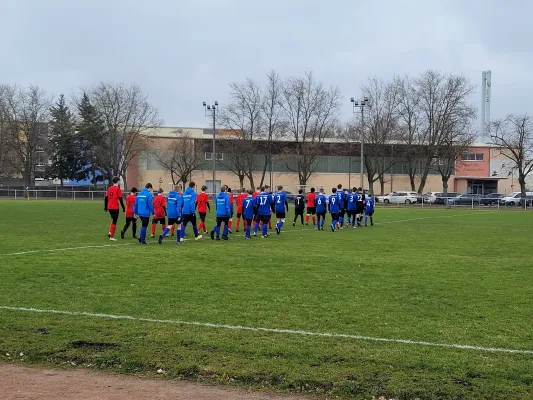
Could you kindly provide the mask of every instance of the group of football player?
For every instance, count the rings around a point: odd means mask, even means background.
[[[126,222],[120,233],[122,240],[131,225],[133,237],[138,239],[140,244],[146,244],[147,231],[151,218],[151,238],[155,236],[157,224],[161,224],[162,232],[157,240],[161,244],[167,235],[176,236],[177,244],[183,244],[186,226],[191,223],[195,240],[203,238],[200,233],[207,234],[206,216],[211,210],[206,186],[201,186],[201,192],[197,194],[195,190],[196,184],[191,181],[185,191],[179,183],[166,196],[160,187],[154,196],[153,186],[149,183],[139,193],[136,188],[132,188],[124,204],[123,195],[118,178],[113,178],[113,185],[108,189],[105,199],[105,211],[109,212],[112,219],[107,237],[114,242],[120,207],[126,215]],[[232,232],[234,211],[236,211],[236,232],[239,232],[240,224],[242,219],[245,239],[250,239],[260,233],[260,237],[265,238],[269,236],[269,229],[272,229],[272,215],[275,215],[275,232],[280,235],[286,220],[286,215],[289,209],[288,194],[280,184],[274,194],[268,185],[255,190],[242,188],[236,196],[228,186],[224,185],[214,200],[216,213],[216,223],[210,232],[211,240],[227,240]],[[327,213],[331,215],[330,229],[334,232],[347,227],[356,228],[367,224],[373,225],[374,201],[371,194],[366,194],[362,188],[343,189],[340,184],[327,196],[322,187],[316,192],[315,188],[311,188],[309,193],[304,193],[302,189],[291,199],[294,204],[294,227],[299,217],[302,227],[305,213],[305,225],[309,224],[310,219],[318,229],[323,231]],[[137,238],[137,220],[141,221],[141,229]],[[197,212],[200,221],[197,225]]]

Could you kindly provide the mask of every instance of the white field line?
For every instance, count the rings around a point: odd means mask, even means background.
[[[320,337],[354,339],[354,340],[395,343],[424,346],[481,351],[486,352],[496,352],[512,354],[522,354],[533,355],[533,350],[514,349],[468,345],[439,343],[406,339],[396,339],[337,333],[317,332],[298,330],[243,326],[192,321],[188,321],[164,319],[140,318],[129,316],[97,313],[56,310],[7,306],[0,306],[0,309],[13,311],[37,313],[44,313],[74,316],[80,316],[96,318],[137,321],[142,322],[176,325],[183,325],[244,331],[260,332],[295,335]]]
[[[26,251],[3,254],[0,254],[0,256],[13,256],[30,254],[65,251],[74,250],[98,248],[102,248],[118,246],[127,246],[135,243],[126,243],[124,244],[93,245],[75,247],[51,249],[35,250]],[[402,223],[423,220],[445,218],[450,218],[471,215],[481,215],[489,213],[493,213],[496,211],[482,211],[484,212],[467,213],[448,215],[428,217],[410,218],[410,219],[380,222],[376,222],[375,225]],[[286,233],[308,231],[314,231],[318,228],[303,228],[299,229],[283,230],[282,233]],[[286,221],[286,224],[290,224],[290,221]]]
[[[118,244],[96,245],[91,245],[76,247],[49,249],[36,250],[17,252],[12,253],[2,254],[0,256],[10,256],[30,254],[40,253],[53,252],[67,251],[72,250],[86,249],[99,248],[113,247],[118,246],[126,246],[134,244],[132,243],[127,243],[123,244]]]

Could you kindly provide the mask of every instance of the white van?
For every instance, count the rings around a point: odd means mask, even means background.
[[[517,205],[521,205],[522,201],[521,192],[512,192],[499,200],[501,205],[513,206]],[[526,198],[530,198],[533,197],[533,192],[526,192]]]

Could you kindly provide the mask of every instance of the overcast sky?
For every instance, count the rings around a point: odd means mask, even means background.
[[[365,1],[317,0],[89,0],[0,0],[2,55],[0,66],[0,83],[37,84],[54,94],[70,95],[101,80],[139,84],[149,95],[151,102],[158,107],[166,126],[206,127],[208,122],[204,116],[202,101],[226,103],[228,96],[228,84],[249,77],[262,82],[268,70],[274,69],[282,76],[300,75],[305,71],[313,71],[319,80],[339,87],[344,98],[341,117],[346,120],[351,117],[350,96],[358,97],[360,85],[370,76],[389,78],[396,74],[415,75],[429,68],[468,76],[478,89],[472,100],[479,108],[481,71],[492,69],[492,115],[496,117],[511,113],[533,113],[533,81],[528,78],[533,62],[533,2],[525,0],[369,0]]]

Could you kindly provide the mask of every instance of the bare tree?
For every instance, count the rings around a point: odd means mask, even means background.
[[[250,183],[250,188],[255,188],[254,173],[257,169],[255,161],[255,150],[257,146],[257,142],[261,137],[261,115],[263,103],[261,90],[257,83],[248,78],[243,84],[233,83],[230,85],[231,91],[231,99],[229,105],[222,110],[219,116],[219,122],[229,133],[227,140],[222,143],[223,148],[229,148],[228,155],[221,163],[225,165],[228,169],[237,175],[241,183],[243,182],[243,175],[247,177]]]
[[[316,81],[311,73],[306,73],[303,78],[289,78],[284,85],[282,106],[286,123],[287,132],[292,142],[292,146],[287,149],[286,156],[295,162],[296,167],[294,169],[288,161],[287,167],[297,173],[300,185],[305,185],[316,169],[315,161],[320,152],[320,145],[326,137],[333,136],[336,126],[341,97],[338,88],[333,88],[326,89],[322,83]]]
[[[419,194],[423,191],[428,175],[432,167],[434,158],[439,154],[446,139],[447,130],[458,121],[470,121],[476,116],[476,108],[468,103],[468,99],[474,88],[464,76],[449,75],[445,76],[438,72],[429,70],[415,80],[416,89],[419,97],[422,122],[420,131],[421,137],[421,155],[420,159],[421,169],[421,178],[418,190]],[[459,122],[459,126],[464,123]]]
[[[148,149],[148,138],[147,133],[162,124],[158,114],[158,110],[149,103],[147,96],[139,86],[107,83],[102,82],[88,92],[89,99],[97,111],[104,125],[104,139],[100,145],[98,151],[99,158],[98,163],[105,171],[108,178],[116,175],[123,178],[125,187],[127,187],[126,176],[126,171],[130,162],[142,152]]]
[[[31,85],[26,89],[14,86],[5,88],[6,92],[4,93],[7,110],[9,130],[9,141],[11,148],[11,155],[9,159],[10,164],[16,171],[22,175],[26,187],[33,186],[35,181],[35,169],[38,157],[43,155],[46,149],[49,114],[49,110],[51,101],[45,91],[37,86]],[[43,159],[44,162],[48,161]]]
[[[12,149],[11,142],[11,123],[12,119],[10,115],[7,99],[8,99],[8,94],[11,89],[8,85],[0,85],[0,178],[9,177],[12,173],[13,169],[10,162],[10,154]]]
[[[391,169],[394,164],[394,160],[393,155],[390,151],[391,145],[396,137],[398,130],[398,116],[396,110],[399,94],[399,87],[392,82],[385,82],[378,78],[374,77],[369,79],[367,84],[362,87],[362,94],[369,99],[370,108],[368,107],[365,118],[364,137],[365,150],[364,161],[368,179],[370,192],[373,192],[373,183],[379,179],[381,192],[383,194],[386,181],[385,174]]]
[[[266,144],[263,154],[263,161],[260,186],[263,186],[265,179],[267,169],[272,160],[273,141],[280,139],[283,135],[285,126],[284,124],[281,104],[283,92],[283,83],[278,74],[272,70],[267,76],[267,85],[262,96],[262,105],[261,109],[262,121],[262,133],[261,137]]]
[[[533,122],[530,116],[526,115],[510,115],[503,119],[495,121],[490,124],[490,134],[491,142],[499,148],[500,154],[507,158],[512,165],[512,169],[517,170],[522,197],[525,198],[526,188],[526,178],[530,175],[533,170]]]
[[[451,175],[455,173],[456,163],[459,158],[464,154],[474,141],[475,135],[471,128],[471,119],[460,119],[449,122],[444,128],[442,142],[438,155],[434,159],[433,166],[441,175],[444,195],[448,193],[448,183]]]
[[[421,136],[422,112],[420,105],[420,96],[412,79],[407,76],[401,78],[397,76],[394,80],[395,84],[398,88],[397,112],[399,120],[399,128],[397,138],[401,143],[397,152],[397,157],[405,161],[406,166],[412,192],[416,190],[417,177],[420,165],[422,134]]]
[[[202,154],[195,147],[194,140],[189,132],[180,129],[173,132],[175,135],[172,139],[171,144],[167,146],[166,141],[163,143],[155,140],[151,143],[151,147],[150,151],[154,156],[162,168],[170,174],[174,186],[180,181],[185,186],[188,181],[191,174],[203,165]]]

